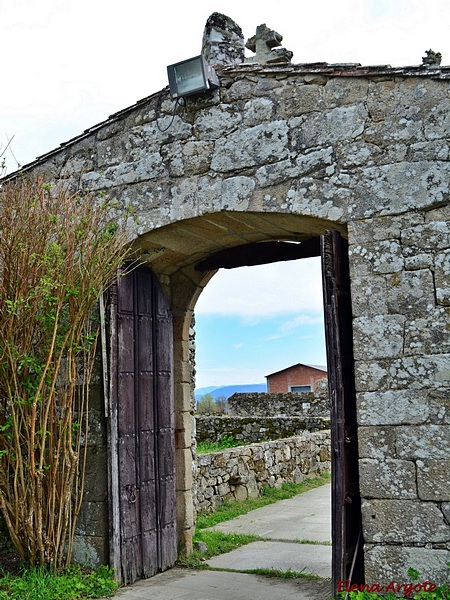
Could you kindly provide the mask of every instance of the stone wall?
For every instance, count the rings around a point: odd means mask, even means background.
[[[330,418],[330,409],[328,395],[328,391],[323,392],[297,393],[236,393],[228,399],[228,414],[235,416],[253,416],[264,417],[271,416],[282,417],[294,416],[306,418],[315,417]]]
[[[241,417],[219,416],[196,416],[196,436],[197,442],[216,442],[222,438],[231,436],[237,441],[247,444],[263,441],[302,435],[305,431],[310,432],[319,431],[330,428],[330,420],[325,418],[283,417]]]
[[[105,557],[109,557],[108,512],[108,457],[104,397],[102,386],[98,381],[91,388],[89,403],[89,431],[84,493],[83,503],[77,520],[76,533],[74,541],[74,559],[82,564],[97,565],[105,561]]]
[[[315,475],[330,470],[330,431],[324,431],[315,433],[307,433],[297,437],[249,445],[249,446],[233,448],[220,452],[198,455],[195,474],[196,494],[194,501],[196,510],[214,510],[217,505],[225,499],[243,500],[249,497],[257,497],[265,485],[279,487],[285,482],[301,482],[305,477]]]

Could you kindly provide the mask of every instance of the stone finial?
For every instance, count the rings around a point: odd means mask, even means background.
[[[430,50],[426,51],[426,57],[422,57],[422,64],[428,67],[436,67],[440,65],[442,58],[441,52],[437,52],[437,53],[430,49]]]
[[[204,31],[202,46],[202,53],[207,63],[211,65],[222,64],[236,64],[243,63],[245,50],[244,45],[244,38],[241,28],[230,18],[222,14],[215,12],[207,20]]]
[[[257,55],[248,61],[252,62],[256,59],[259,64],[273,64],[290,62],[294,53],[283,48],[278,48],[281,44],[283,37],[278,33],[273,30],[270,30],[265,24],[261,24],[256,29],[256,34],[247,41],[246,47]]]

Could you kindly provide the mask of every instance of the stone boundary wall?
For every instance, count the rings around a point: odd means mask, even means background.
[[[234,416],[257,416],[265,417],[269,416],[284,417],[299,416],[304,417],[330,417],[330,408],[327,390],[319,392],[297,393],[259,393],[255,392],[251,393],[235,393],[228,400],[228,414]]]
[[[212,511],[225,499],[243,500],[249,497],[257,497],[264,486],[279,487],[286,482],[300,483],[308,476],[320,474],[331,469],[330,446],[330,430],[313,433],[306,433],[301,436],[228,449],[221,452],[198,455],[195,467],[194,504],[196,510]]]
[[[301,435],[307,432],[315,432],[330,429],[330,419],[318,417],[314,418],[296,417],[236,417],[223,415],[219,416],[208,415],[210,416],[196,416],[196,442],[216,442],[225,437],[231,436],[236,440],[246,444],[257,443],[263,441],[284,438]]]

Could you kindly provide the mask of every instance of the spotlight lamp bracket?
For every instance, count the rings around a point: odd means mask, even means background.
[[[177,99],[183,97],[205,93],[220,86],[220,82],[216,73],[212,66],[208,65],[202,55],[167,66],[170,92],[172,98]]]

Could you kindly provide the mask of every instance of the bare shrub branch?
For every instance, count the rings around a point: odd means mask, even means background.
[[[109,219],[108,203],[91,195],[72,194],[62,187],[53,189],[42,178],[32,179],[20,178],[4,185],[0,191],[0,506],[12,540],[22,558],[31,563],[59,568],[70,563],[76,519],[80,508],[83,489],[89,393],[99,326],[94,317],[94,307],[129,252],[124,230],[119,230]]]

